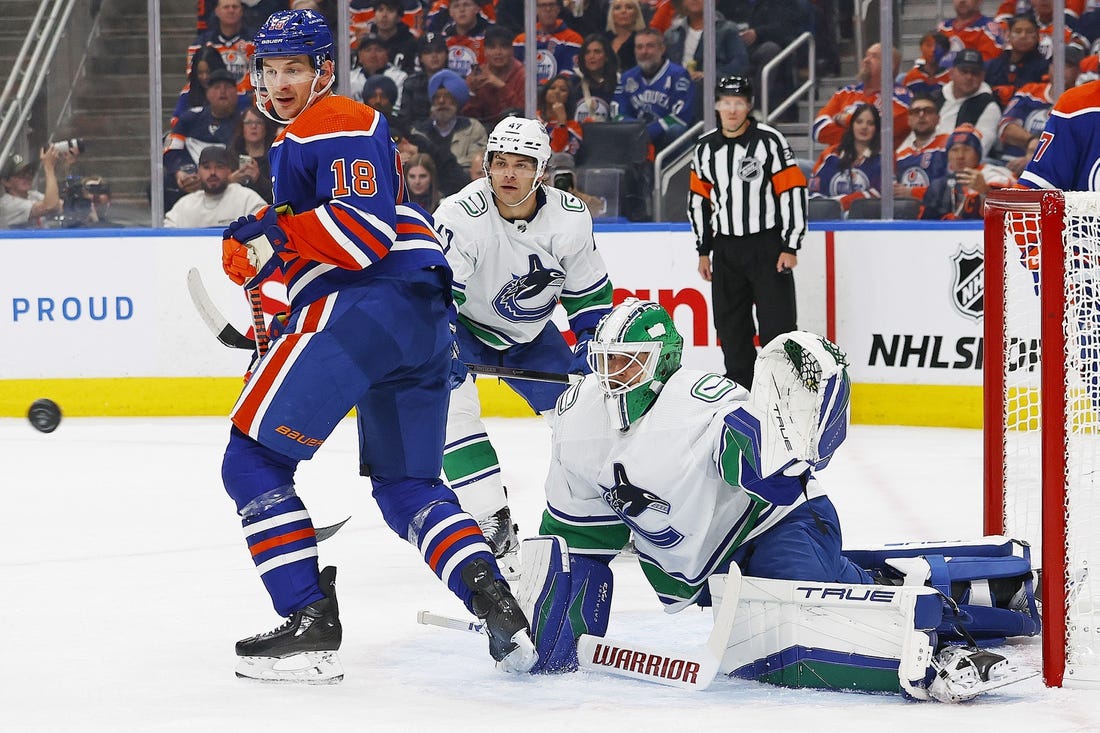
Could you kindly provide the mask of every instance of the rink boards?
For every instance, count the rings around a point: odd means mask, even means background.
[[[33,399],[47,395],[61,404],[66,415],[225,415],[234,400],[249,360],[246,352],[221,347],[197,316],[184,285],[187,269],[197,267],[216,304],[243,331],[250,319],[242,292],[220,272],[220,236],[208,230],[125,230],[0,232],[0,244],[6,264],[0,280],[0,416],[22,416]],[[848,351],[853,382],[853,421],[864,423],[980,426],[982,264],[980,227],[971,224],[848,222],[830,228],[810,227],[796,270],[800,328],[828,335]],[[699,277],[693,236],[685,224],[598,225],[595,238],[616,288],[616,300],[632,295],[660,300],[672,313],[686,341],[684,361],[688,367],[720,371],[722,363],[710,312],[710,286]],[[485,378],[479,381],[487,416],[531,414],[507,387]],[[566,331],[567,322],[560,308],[555,320]]]

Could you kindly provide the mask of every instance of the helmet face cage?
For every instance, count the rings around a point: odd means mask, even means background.
[[[654,379],[662,344],[658,342],[625,342],[599,343],[591,341],[587,356],[588,364],[596,378],[602,391],[609,396],[616,396],[631,391],[648,383]],[[623,357],[618,366],[612,366],[611,356]],[[623,375],[633,372],[631,376],[624,380]]]
[[[670,315],[658,303],[629,298],[615,308],[601,320],[589,345],[588,360],[601,390],[608,399],[608,410],[613,422],[624,431],[651,407],[666,382],[680,366],[684,341],[675,326]],[[623,365],[612,366],[609,358],[612,354],[625,357]],[[625,383],[621,377],[639,366],[638,374],[630,376]]]
[[[252,83],[255,90],[255,106],[266,116],[280,123],[288,122],[274,113],[263,75],[263,58],[290,57],[304,55],[308,57],[315,71],[315,80],[320,76],[324,62],[333,60],[334,44],[332,35],[324,19],[313,10],[286,10],[272,14],[252,39],[255,49],[253,55]],[[310,98],[310,104],[316,96],[325,92],[334,83],[332,79],[326,88],[313,93]]]

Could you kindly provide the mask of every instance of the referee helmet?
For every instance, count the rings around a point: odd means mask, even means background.
[[[735,75],[731,75],[720,78],[715,87],[715,101],[726,96],[740,96],[746,98],[751,105],[754,100],[754,89],[751,80],[746,77]]]

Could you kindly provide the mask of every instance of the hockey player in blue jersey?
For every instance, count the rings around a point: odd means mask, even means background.
[[[525,671],[536,661],[525,618],[499,573],[491,551],[474,519],[460,508],[453,492],[440,479],[452,358],[450,270],[430,218],[421,208],[406,203],[400,160],[384,117],[369,107],[332,93],[334,39],[320,15],[306,9],[275,12],[255,36],[254,86],[259,110],[286,126],[270,149],[276,206],[233,223],[223,234],[223,265],[228,275],[247,288],[279,269],[288,289],[291,313],[283,331],[259,361],[231,413],[232,427],[222,466],[223,482],[240,515],[249,549],[276,611],[288,621],[274,630],[237,642],[238,676],[267,680],[336,681],[344,674],[336,655],[342,636],[335,590],[335,567],[319,571],[316,537],[307,509],[295,492],[294,479],[298,461],[309,459],[353,406],[358,412],[361,473],[371,478],[374,498],[391,530],[417,547],[432,570],[488,628],[492,658],[506,671]]]
[[[1046,188],[1070,191],[1100,191],[1100,81],[1093,81],[1068,90],[1058,99],[1039,139],[1033,156],[1018,182],[1028,188]]]
[[[612,101],[612,114],[615,121],[641,121],[647,123],[646,131],[655,149],[660,150],[684,133],[694,122],[694,104],[695,86],[687,70],[665,58],[663,37],[660,32],[646,28],[635,33],[635,51],[638,65],[623,72]]]

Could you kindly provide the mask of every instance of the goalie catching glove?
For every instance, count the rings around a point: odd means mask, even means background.
[[[254,215],[240,217],[223,231],[223,269],[229,278],[237,284],[252,287],[272,273],[279,261],[275,256],[285,251],[290,241],[285,232],[278,224],[278,215],[291,213],[289,204],[263,207]]]

